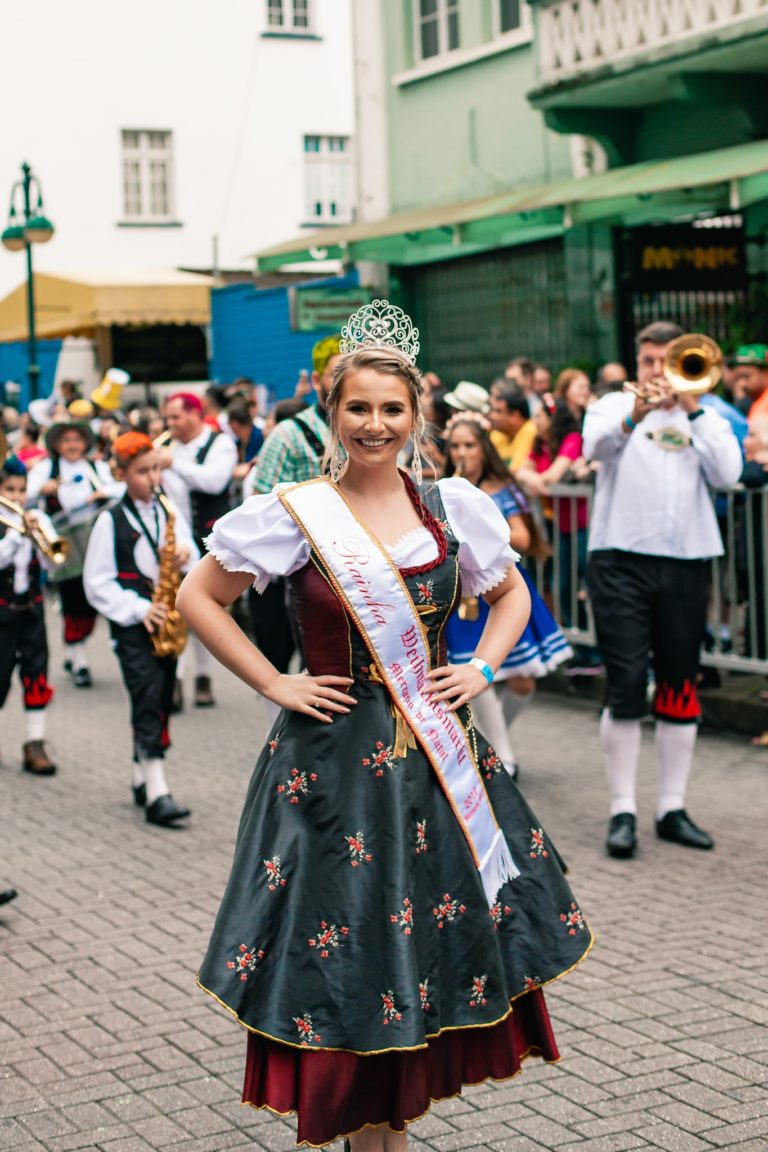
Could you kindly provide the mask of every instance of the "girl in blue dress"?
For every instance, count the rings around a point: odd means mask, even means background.
[[[573,655],[572,649],[524,568],[520,572],[528,586],[531,598],[531,615],[524,632],[495,674],[494,686],[473,700],[473,710],[477,723],[512,776],[517,776],[517,765],[508,732],[516,717],[532,700],[537,679],[542,678]],[[537,555],[542,544],[525,496],[515,483],[490,438],[491,425],[483,415],[463,411],[448,422],[448,475],[460,475],[490,496],[510,526],[510,547],[522,554]],[[453,663],[466,663],[472,658],[488,617],[488,607],[482,599],[467,597],[450,617],[446,627],[449,660]]]

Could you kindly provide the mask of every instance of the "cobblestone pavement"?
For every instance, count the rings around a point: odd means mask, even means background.
[[[62,767],[54,779],[33,779],[18,771],[23,722],[16,689],[2,716],[0,888],[14,883],[20,898],[0,911],[0,1148],[31,1152],[101,1149],[105,1152],[208,1152],[249,1148],[280,1152],[293,1146],[292,1122],[238,1105],[245,1037],[228,1015],[195,987],[195,973],[227,874],[241,801],[263,731],[261,704],[222,670],[216,673],[218,708],[177,717],[168,775],[175,794],[195,810],[189,831],[149,829],[131,805],[127,703],[102,623],[94,646],[95,689],[78,692],[58,674],[59,692],[51,717],[51,745]],[[605,800],[594,708],[542,696],[520,722],[516,748],[524,769],[523,788],[571,865],[572,883],[599,941],[588,961],[547,993],[563,1058],[558,1067],[527,1060],[523,1075],[507,1083],[485,1085],[438,1105],[411,1129],[415,1147],[443,1152],[472,1148],[514,1152],[623,1152],[633,1150],[764,1152],[768,1147],[767,797],[768,754],[750,749],[743,738],[702,737],[689,810],[718,840],[716,852],[700,855],[653,839],[653,755],[649,737],[642,752],[641,854],[634,862],[610,861],[603,854]]]

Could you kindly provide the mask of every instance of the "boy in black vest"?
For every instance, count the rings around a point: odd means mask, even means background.
[[[56,773],[56,766],[49,757],[44,744],[47,706],[55,693],[48,681],[48,649],[43,600],[40,582],[40,556],[19,515],[0,505],[0,515],[12,526],[0,525],[0,708],[6,701],[14,669],[18,667],[23,689],[23,698],[26,717],[26,741],[23,747],[23,769],[33,775],[48,776]],[[24,464],[11,455],[0,466],[0,493],[5,499],[23,506],[26,500],[27,474]],[[27,513],[28,522],[35,519],[53,533],[49,520],[40,513]]]
[[[90,538],[85,562],[84,583],[89,602],[109,621],[113,643],[130,698],[134,751],[133,794],[136,805],[145,808],[146,822],[165,827],[171,826],[191,815],[188,809],[176,803],[170,794],[164,772],[165,751],[169,747],[168,726],[176,668],[176,656],[155,656],[151,634],[164,623],[168,612],[164,604],[152,602],[166,540],[167,516],[156,495],[161,475],[158,454],[148,436],[134,431],[118,436],[112,447],[118,477],[126,483],[126,493],[117,506],[100,514]],[[184,571],[198,555],[187,524],[177,512],[175,516],[176,547],[174,564]]]

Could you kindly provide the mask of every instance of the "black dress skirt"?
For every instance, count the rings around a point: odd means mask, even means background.
[[[472,726],[470,709],[461,710],[496,817],[521,874],[502,888],[490,910],[465,838],[432,767],[392,703],[353,624],[314,557],[292,577],[309,673],[351,675],[357,706],[327,726],[297,712],[281,712],[257,761],[241,817],[232,871],[199,976],[199,983],[250,1031],[244,1101],[282,1113],[298,1112],[298,1142],[318,1146],[370,1124],[386,1123],[397,1130],[429,1109],[430,1101],[460,1092],[461,1084],[514,1075],[527,1054],[559,1059],[540,988],[571,970],[588,953],[592,938],[550,839],[487,742]],[[433,667],[445,662],[444,623],[460,597],[457,542],[448,528],[437,487],[421,495],[422,518],[441,544],[441,560],[420,570],[400,570],[428,632]]]

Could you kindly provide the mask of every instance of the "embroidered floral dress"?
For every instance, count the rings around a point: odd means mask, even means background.
[[[460,1091],[461,1083],[514,1074],[527,1051],[558,1059],[539,987],[572,969],[588,952],[592,939],[547,835],[486,741],[472,727],[468,708],[462,711],[480,772],[520,874],[502,888],[491,910],[461,827],[429,762],[395,708],[359,635],[291,517],[275,494],[254,497],[218,522],[207,546],[226,570],[252,572],[257,590],[277,575],[289,576],[294,588],[309,673],[350,675],[357,707],[327,726],[297,712],[282,711],[255,766],[238,832],[233,868],[199,977],[201,984],[250,1030],[245,1100],[283,1112],[299,1111],[299,1140],[318,1145],[372,1122],[400,1127],[429,1108],[430,1099]],[[506,522],[491,499],[462,479],[450,479],[411,494],[426,524],[390,549],[428,633],[433,667],[446,661],[443,626],[461,594],[479,594],[499,583],[514,560]]]

